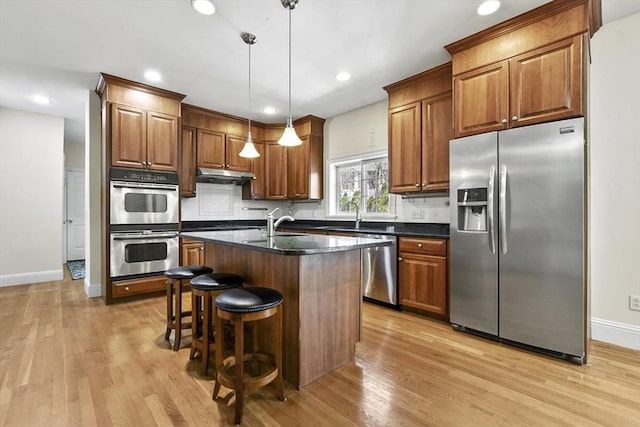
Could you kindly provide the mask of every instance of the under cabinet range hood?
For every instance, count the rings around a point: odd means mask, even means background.
[[[231,184],[242,185],[249,180],[256,179],[255,175],[253,173],[244,171],[234,171],[223,169],[219,169],[198,167],[196,171],[196,181],[204,183]]]

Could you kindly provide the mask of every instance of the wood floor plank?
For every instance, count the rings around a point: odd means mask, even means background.
[[[246,395],[243,422],[245,426],[564,426],[640,426],[640,352],[591,340],[589,364],[582,366],[452,330],[448,324],[364,303],[362,342],[357,344],[356,360],[300,390],[284,384],[288,402],[279,401],[270,387]],[[0,288],[0,317],[3,333],[0,343],[0,426],[188,426],[233,425],[234,396],[224,389],[220,400],[212,401],[213,375],[201,376],[201,359],[189,360],[190,335],[187,329],[179,352],[173,352],[164,338],[165,299],[161,297],[108,306],[100,299],[87,299],[80,280],[72,281],[67,275],[63,281]]]

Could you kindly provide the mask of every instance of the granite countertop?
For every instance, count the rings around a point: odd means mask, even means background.
[[[210,243],[214,243],[285,255],[301,256],[344,251],[382,246],[388,246],[392,244],[392,240],[366,238],[362,237],[348,237],[327,235],[305,234],[300,234],[284,232],[276,232],[275,236],[267,238],[265,229],[251,230],[203,231],[180,232],[179,236],[195,240],[199,240]]]
[[[373,234],[416,237],[449,238],[449,224],[435,223],[405,223],[383,222],[361,222],[359,229],[355,228],[354,221],[302,220],[282,223],[279,228],[293,231],[300,230],[331,231],[352,233]],[[182,221],[182,232],[202,231],[256,229],[265,228],[267,220],[241,220],[237,221]]]

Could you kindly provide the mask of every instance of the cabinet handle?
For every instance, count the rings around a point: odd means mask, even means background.
[[[129,287],[127,286],[125,286],[124,290],[127,291],[129,291]]]
[[[501,122],[504,124],[508,123],[507,122],[507,119],[505,118],[503,118]]]
[[[422,185],[424,187],[427,185],[426,182],[423,182]]]
[[[419,243],[417,244],[418,248],[422,248],[423,246],[423,244],[421,243]]]
[[[421,185],[418,183],[416,183],[415,186],[418,187]]]
[[[517,121],[518,119],[518,117],[517,116],[513,116],[512,119],[513,121]]]
[[[398,257],[398,261],[402,261],[404,259],[402,257]]]

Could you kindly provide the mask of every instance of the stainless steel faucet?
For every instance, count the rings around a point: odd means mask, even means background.
[[[359,207],[358,204],[353,201],[350,201],[344,206],[347,207],[351,205],[355,206],[356,210],[355,223],[355,228],[358,229],[359,229],[360,223],[362,219],[359,211]]]
[[[285,215],[279,218],[274,222],[274,218],[273,214],[280,209],[277,207],[271,212],[267,216],[267,237],[273,237],[277,228],[282,222],[287,221],[295,221],[295,218],[289,215]]]

